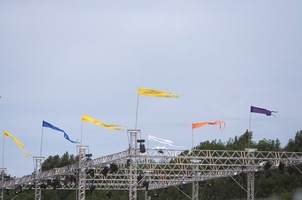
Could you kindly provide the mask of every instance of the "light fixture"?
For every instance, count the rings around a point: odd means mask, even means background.
[[[73,182],[75,185],[77,181],[76,182],[76,178],[77,180],[76,175],[72,175],[68,176],[70,177],[71,184]]]
[[[31,191],[34,186],[34,184],[33,183],[29,183],[28,187],[29,191],[30,189]]]
[[[148,191],[149,183],[148,181],[143,181],[142,187],[143,185],[146,189],[146,191]]]
[[[17,195],[21,193],[23,190],[22,191],[22,186],[20,185],[18,185],[15,190],[15,194]]]
[[[87,159],[87,160],[91,160],[92,154],[91,153],[89,154],[85,154],[85,155]]]
[[[91,185],[89,191],[90,189],[90,193],[91,195],[96,188],[96,186],[95,185]]]
[[[145,153],[146,151],[145,145],[142,143],[139,144],[140,151],[141,153]]]
[[[85,170],[87,175],[89,174],[90,176],[94,177],[95,170],[92,168],[91,169],[87,169]]]
[[[71,181],[71,180],[70,176],[65,176],[64,183],[63,181],[64,185],[68,185]]]
[[[141,144],[139,144],[139,149],[141,153],[145,153],[146,151],[145,145],[144,144],[145,140],[144,139],[140,139],[136,141]]]
[[[109,171],[109,168],[106,166],[105,166],[101,173],[106,177]]]
[[[111,164],[110,165],[110,172],[113,173],[118,171],[118,165],[114,163],[113,163]]]
[[[127,163],[126,166],[129,167],[130,167],[130,163],[132,161],[129,159],[127,159]]]
[[[283,173],[285,165],[284,163],[280,162],[278,167],[279,171]]]
[[[43,183],[41,184],[40,185],[41,190],[42,189],[46,189],[47,185]]]
[[[57,189],[60,185],[60,181],[59,178],[55,178],[57,179],[53,179],[53,181],[51,185],[52,185],[54,191],[55,189],[56,191],[56,187]]]
[[[272,165],[269,161],[267,161],[264,166],[265,171],[266,170],[269,170]]]

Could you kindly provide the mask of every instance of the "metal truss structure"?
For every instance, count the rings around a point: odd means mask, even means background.
[[[229,150],[188,150],[166,149],[146,149],[143,145],[143,140],[138,140],[137,135],[141,132],[138,130],[128,130],[130,137],[130,141],[129,148],[124,151],[91,160],[87,158],[86,153],[87,146],[79,146],[79,163],[42,172],[36,169],[36,173],[19,178],[0,182],[0,188],[13,189],[19,186],[24,188],[35,187],[36,191],[36,200],[41,200],[41,189],[54,189],[77,190],[77,194],[78,200],[85,200],[85,190],[125,190],[129,191],[129,200],[137,200],[137,190],[152,190],[190,183],[192,184],[192,200],[198,200],[199,182],[225,177],[232,177],[242,173],[247,174],[248,180],[246,189],[248,200],[254,200],[254,173],[260,171],[298,165],[302,163],[302,152],[286,152],[258,151],[255,149],[246,149],[241,151]],[[41,163],[36,165],[39,168]]]
[[[4,182],[5,180],[5,179],[4,176],[5,178],[6,169],[4,168],[0,168],[0,183]],[[4,192],[3,190],[5,189],[1,188],[1,190],[0,199],[3,200]]]

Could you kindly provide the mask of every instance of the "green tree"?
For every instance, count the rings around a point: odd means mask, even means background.
[[[254,142],[252,140],[252,132],[249,132],[247,129],[246,132],[242,135],[238,137],[239,136],[235,136],[235,138],[233,139],[230,138],[226,145],[226,148],[229,150],[244,150],[244,149],[249,147],[250,148],[254,148],[255,146]]]
[[[203,142],[199,142],[201,143],[196,147],[194,148],[196,149],[203,150],[201,149],[206,150],[225,150],[226,148],[224,143],[220,140],[216,141],[217,140],[214,140],[211,142],[207,140],[208,141]]]
[[[59,155],[51,156],[50,156],[43,162],[42,167],[42,171],[46,171],[55,168],[57,168],[73,164],[78,162],[79,157],[71,154],[70,156],[68,152],[66,152],[60,157]]]
[[[284,148],[285,151],[300,152],[302,152],[302,130],[301,130],[297,132],[294,139],[290,139],[288,143]]]
[[[268,139],[270,140],[264,139],[262,140],[260,140],[257,144],[256,142],[255,146],[258,151],[281,151],[282,147],[281,149],[281,144],[279,140],[278,139],[274,140]]]

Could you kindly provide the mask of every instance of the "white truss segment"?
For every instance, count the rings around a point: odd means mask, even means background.
[[[251,152],[247,150],[243,151],[229,150],[195,150],[191,151],[187,150],[170,149],[166,149],[159,151],[155,149],[146,149],[145,153],[139,152],[139,148],[136,146],[125,151],[111,155],[83,162],[80,168],[85,180],[85,189],[89,189],[93,185],[96,190],[126,190],[131,191],[131,198],[135,200],[136,190],[145,190],[143,183],[147,180],[149,190],[163,188],[190,183],[194,183],[193,199],[198,199],[198,182],[224,177],[234,176],[243,173],[249,174],[248,197],[249,200],[253,199],[254,191],[253,183],[254,179],[253,173],[264,170],[264,163],[269,162],[271,165],[270,169],[277,169],[280,163],[283,163],[286,167],[302,164],[302,152],[285,152],[257,151]],[[77,187],[76,181],[71,181],[72,177],[78,176],[79,168],[78,164],[72,165],[43,172],[39,174],[35,177],[31,175],[0,183],[0,188],[12,188],[18,185],[28,185],[36,180],[42,181],[58,179],[60,183],[57,189],[66,189],[75,190]],[[117,164],[118,168],[117,172],[109,172],[105,176],[103,172],[104,167],[109,167],[113,163]],[[142,182],[137,182],[138,175],[142,175]],[[93,174],[86,173],[89,169],[93,169]],[[133,138],[133,145],[135,145],[135,138]],[[51,188],[51,186],[47,186],[47,190]]]
[[[35,180],[44,180],[49,179],[60,176],[64,176],[78,173],[79,165],[77,162],[76,164],[74,164],[59,168],[54,168],[54,169],[42,172],[35,175],[27,175],[20,178],[18,178],[6,181],[0,183],[0,188],[7,188],[17,186],[15,185],[31,184],[35,182]],[[101,157],[93,160],[87,161],[83,164],[83,167],[86,168],[90,166],[100,166],[100,165],[109,163],[114,162],[127,157],[129,155],[128,150],[126,150],[118,153],[106,156]]]

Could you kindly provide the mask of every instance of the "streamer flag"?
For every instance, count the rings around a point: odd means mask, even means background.
[[[168,92],[157,90],[146,88],[138,88],[138,95],[143,96],[151,96],[155,97],[172,98],[178,98],[179,96],[171,92]]]
[[[106,124],[102,122],[90,117],[86,115],[83,115],[82,117],[82,121],[84,122],[88,122],[104,127],[111,130],[118,130],[123,131],[123,130],[120,125],[114,124]]]
[[[277,113],[277,111],[271,111],[263,108],[259,108],[257,107],[251,106],[250,111],[251,112],[262,114],[266,114],[268,116],[272,116],[270,115],[274,116],[276,116],[271,113]]]
[[[26,157],[30,157],[31,156],[30,154],[26,152],[24,145],[16,138],[11,134],[9,132],[5,131],[4,132],[4,136],[11,137],[21,150],[24,154]]]
[[[64,134],[64,138],[73,143],[78,143],[80,142],[71,140],[65,131],[55,126],[54,126],[51,124],[45,121],[43,121],[42,126],[43,127],[51,128],[51,129],[65,133]]]
[[[178,146],[174,145],[172,141],[171,140],[163,139],[159,138],[154,136],[148,135],[148,140],[152,140],[158,142],[162,144],[164,144],[174,147],[184,147],[182,146]]]
[[[206,125],[219,125],[220,130],[223,131],[225,128],[225,122],[223,121],[217,120],[213,122],[204,122],[196,123],[192,123],[192,129],[198,128]]]

